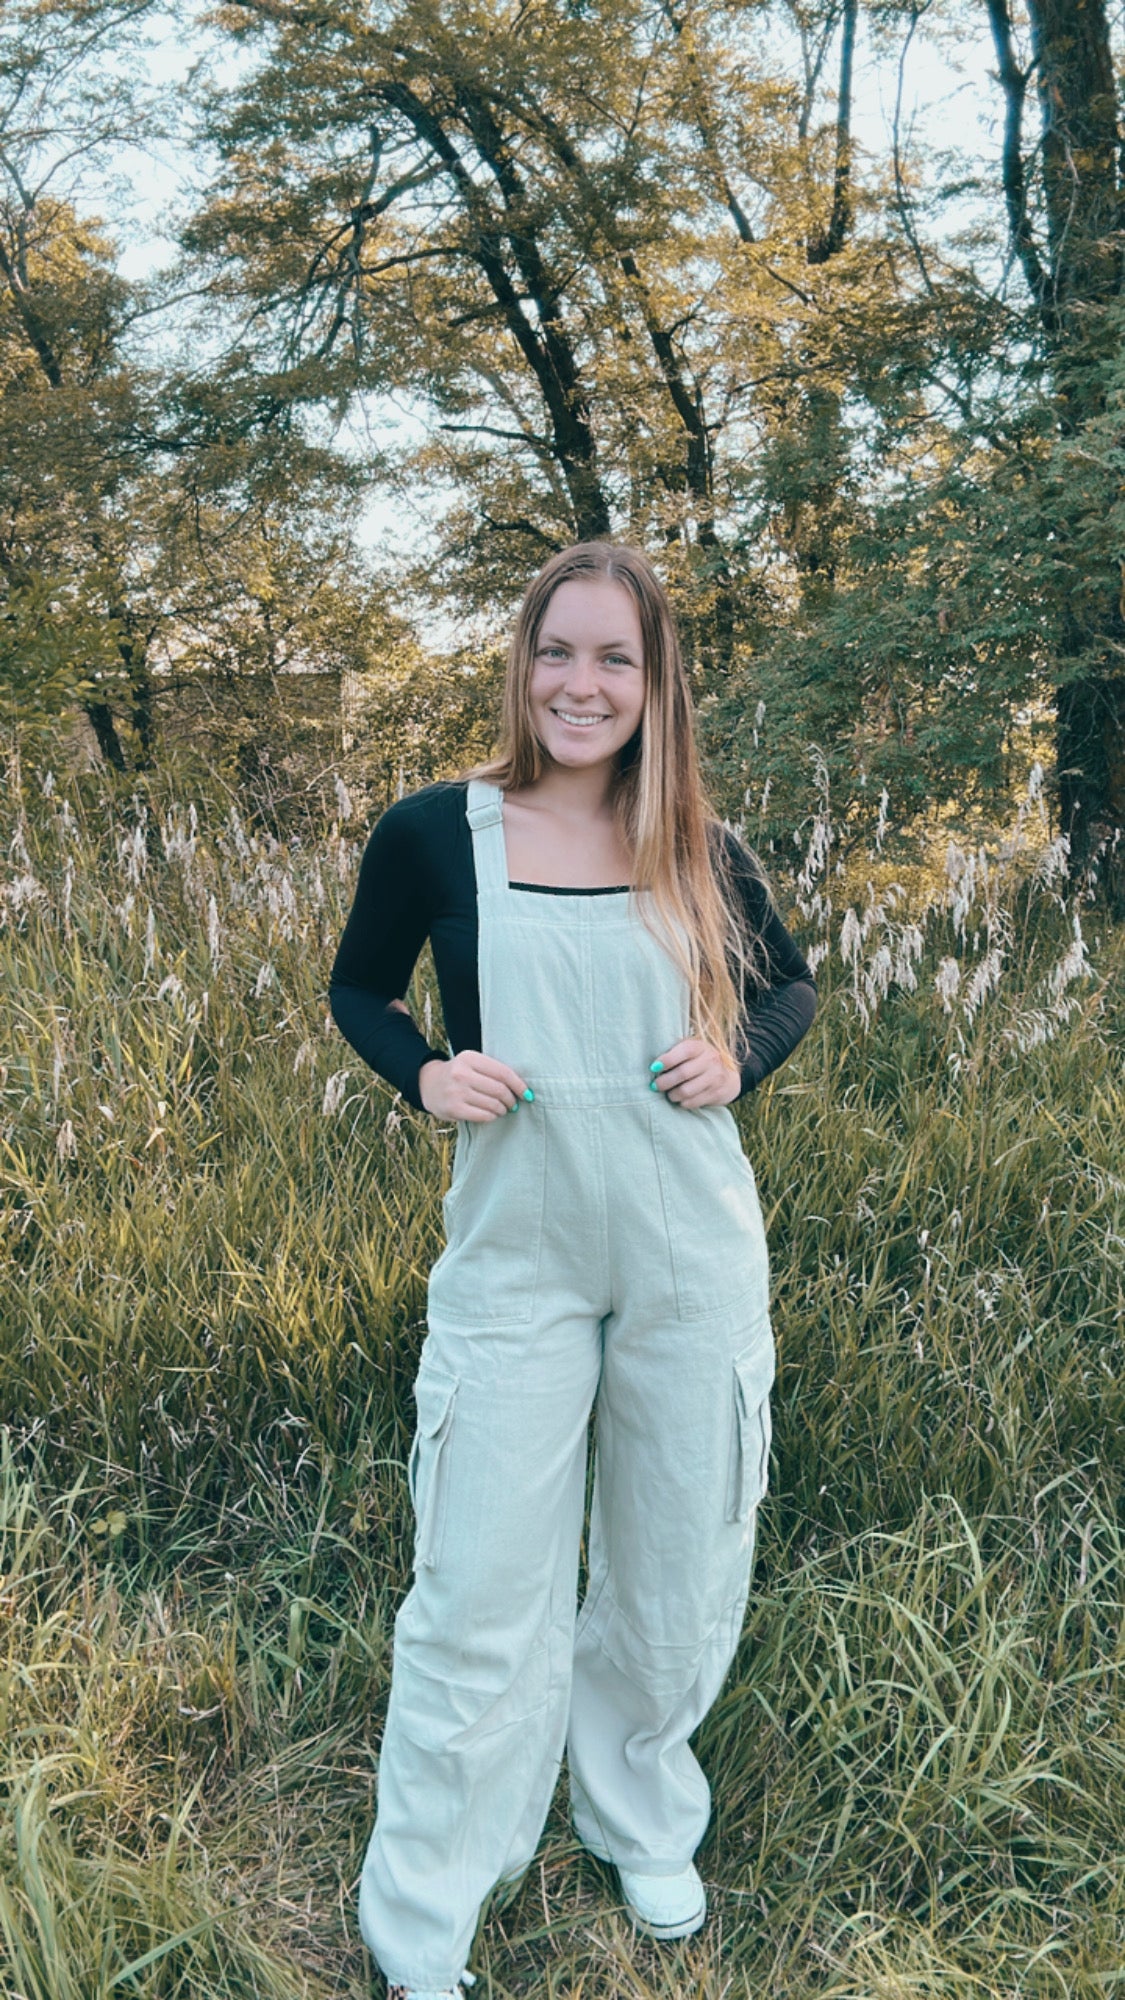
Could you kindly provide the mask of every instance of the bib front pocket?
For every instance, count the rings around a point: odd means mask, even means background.
[[[471,1125],[472,1138],[462,1146],[460,1136],[453,1180],[442,1202],[448,1243],[429,1273],[428,1316],[457,1324],[496,1326],[529,1322],[536,1304],[543,1231],[545,1188],[545,1129],[541,1112],[524,1103],[517,1113]]]
[[[661,1100],[652,1104],[651,1119],[678,1310],[682,1319],[696,1319],[722,1312],[757,1293],[764,1313],[768,1308],[769,1270],[767,1242],[753,1171],[741,1148],[737,1126],[727,1106],[707,1106],[694,1110]]]

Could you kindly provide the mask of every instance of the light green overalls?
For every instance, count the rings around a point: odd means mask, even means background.
[[[670,1874],[686,1867],[708,1824],[711,1791],[687,1740],[718,1694],[738,1641],[749,1586],[756,1506],[766,1488],[774,1349],[768,1313],[768,1253],[754,1178],[728,1107],[684,1108],[650,1086],[650,1061],[690,1031],[687,982],[634,910],[635,892],[560,895],[509,888],[499,789],[471,779],[467,803],[477,877],[482,1051],[514,1067],[534,1089],[534,1101],[486,1123],[459,1121],[451,1186],[443,1201],[448,1245],[431,1270],[408,1479],[416,1517],[413,1585],[396,1615],[392,1683],[378,1770],[378,1812],[361,1875],[360,1931],[390,1983],[442,1989],[461,1976],[486,1893],[532,1860],[546,1819],[566,1743],[573,1827],[588,1849],[637,1873]],[[597,1407],[588,1595],[575,1622],[588,1419]]]

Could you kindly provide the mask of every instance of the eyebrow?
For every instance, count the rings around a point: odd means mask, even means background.
[[[637,650],[629,641],[616,640],[608,642],[604,642],[599,649],[605,651],[619,651],[632,653]],[[540,633],[537,643],[551,643],[557,645],[570,647],[570,642],[558,635],[545,631]]]

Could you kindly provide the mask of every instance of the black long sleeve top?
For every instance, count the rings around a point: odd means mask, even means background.
[[[361,862],[354,900],[331,970],[329,996],[332,1015],[344,1036],[366,1063],[420,1110],[419,1071],[427,1061],[448,1059],[450,1051],[431,1047],[411,1016],[390,1005],[403,998],[425,939],[430,938],[450,1050],[481,1048],[481,1026],[477,957],[477,894],[471,831],[466,816],[466,781],[446,781],[426,786],[386,809],[369,836]],[[724,827],[745,927],[762,938],[768,958],[770,984],[752,997],[742,1022],[751,1054],[742,1067],[742,1094],[753,1088],[791,1053],[811,1024],[816,1008],[816,986],[809,966],[773,908],[747,849]],[[550,893],[597,895],[606,889],[551,889]],[[513,890],[542,888],[534,884],[512,883]]]

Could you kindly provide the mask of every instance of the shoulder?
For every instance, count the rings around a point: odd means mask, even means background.
[[[396,830],[423,829],[434,824],[443,823],[465,812],[467,785],[465,781],[437,781],[405,795],[386,808],[376,824]]]
[[[465,813],[465,783],[446,781],[429,784],[393,802],[383,812],[368,833],[360,865],[360,889],[367,895],[390,896],[393,900],[414,899],[427,910],[441,901],[451,881],[463,872],[468,829]]]
[[[398,799],[383,811],[370,832],[368,844],[385,853],[405,854],[428,850],[456,835],[457,822],[465,820],[466,784],[462,781],[439,781],[425,786]]]

